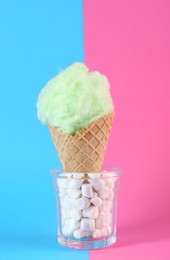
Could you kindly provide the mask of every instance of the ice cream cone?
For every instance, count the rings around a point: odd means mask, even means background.
[[[101,172],[102,165],[107,147],[109,137],[111,131],[114,114],[112,113],[102,117],[93,122],[91,125],[85,127],[81,130],[76,132],[75,136],[68,134],[64,133],[60,130],[55,127],[49,125],[49,129],[51,133],[54,143],[58,153],[65,172]]]

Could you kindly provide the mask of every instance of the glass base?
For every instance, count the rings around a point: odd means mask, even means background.
[[[76,249],[91,250],[95,249],[99,249],[113,245],[116,241],[116,236],[114,235],[110,236],[112,237],[98,239],[96,240],[79,240],[69,239],[65,238],[60,235],[58,235],[58,242],[64,246],[66,246],[70,248]]]

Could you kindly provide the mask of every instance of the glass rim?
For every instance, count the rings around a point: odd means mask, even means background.
[[[104,174],[101,176],[105,177],[103,176],[106,174],[107,176],[105,176],[106,177],[112,177],[116,175],[116,176],[120,176],[118,175],[122,174],[122,170],[119,168],[111,166],[103,166],[101,171],[99,172],[65,172],[63,168],[64,167],[60,167],[54,168],[55,169],[51,170],[51,173],[53,176],[61,178],[67,176],[69,173],[69,175],[78,174],[95,174],[99,173],[100,174]],[[115,174],[110,176],[107,175],[108,174],[110,174],[108,173],[113,174]]]

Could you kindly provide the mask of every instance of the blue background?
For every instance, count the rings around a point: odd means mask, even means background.
[[[12,1],[0,1],[0,123],[0,215],[0,259],[6,260],[7,259],[37,259],[45,260],[56,259],[88,259],[88,252],[78,251],[67,249],[61,246],[56,243],[56,216],[55,201],[52,178],[50,175],[50,170],[60,165],[57,155],[48,130],[46,126],[41,125],[37,118],[36,104],[38,95],[41,89],[49,79],[56,75],[61,68],[64,68],[76,61],[84,61],[83,16],[83,4],[81,0],[63,0],[37,1],[33,0],[25,1],[20,0]]]

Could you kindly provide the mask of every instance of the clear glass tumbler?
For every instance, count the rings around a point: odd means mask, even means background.
[[[116,231],[117,209],[118,192],[119,188],[120,174],[120,170],[109,167],[104,167],[101,172],[91,173],[67,173],[62,170],[64,169],[56,169],[52,172],[54,179],[55,189],[57,204],[57,218],[58,238],[58,242],[67,247],[78,249],[95,249],[109,246],[116,242]]]

